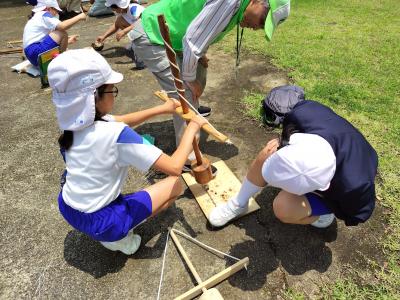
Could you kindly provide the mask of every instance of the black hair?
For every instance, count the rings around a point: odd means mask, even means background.
[[[280,136],[280,141],[278,149],[280,149],[288,145],[289,144],[290,136],[295,133],[299,132],[299,131],[294,124],[291,123],[285,124],[285,122],[284,122],[281,135]]]
[[[110,7],[110,8],[115,9],[121,8],[115,4],[112,4]]]
[[[65,151],[69,150],[73,143],[73,131],[66,130],[59,136],[58,141],[60,148],[65,150]],[[95,94],[95,103],[97,103],[104,92],[107,86],[108,85],[104,84],[96,89]],[[107,121],[101,118],[105,115],[100,113],[99,113],[96,107],[95,117],[94,121]]]
[[[106,84],[104,84],[102,85],[96,89],[95,96],[95,102],[96,104],[99,100],[100,102],[101,97],[104,93],[108,85]],[[95,120],[93,121],[106,121],[101,118],[105,115],[98,112],[97,107],[96,109],[95,116]]]

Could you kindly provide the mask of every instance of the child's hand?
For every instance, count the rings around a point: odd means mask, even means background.
[[[120,41],[125,34],[126,33],[122,30],[121,30],[117,32],[116,35],[116,40],[119,41]]]
[[[208,64],[209,60],[206,55],[203,55],[198,61],[204,68],[208,68]]]
[[[76,42],[79,36],[80,35],[71,35],[68,39],[68,44],[72,44]]]
[[[171,99],[167,101],[163,104],[163,107],[166,113],[175,113],[176,108],[180,107],[181,105],[179,101],[172,99]]]
[[[203,125],[207,124],[207,120],[204,117],[198,115],[194,116],[191,120],[190,123],[196,123],[199,128],[200,129]]]
[[[105,39],[105,37],[101,35],[96,38],[96,42],[103,43]]]
[[[267,144],[263,150],[267,155],[267,158],[277,151],[277,150],[279,146],[279,139],[277,138],[270,140]]]

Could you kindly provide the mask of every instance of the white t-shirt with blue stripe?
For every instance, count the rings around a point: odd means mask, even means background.
[[[127,177],[129,165],[143,172],[147,172],[155,162],[162,154],[162,150],[150,144],[147,144],[141,136],[125,124],[120,122],[110,122],[96,121],[94,124],[80,131],[74,132],[74,138],[72,147],[65,154],[65,159],[67,172],[66,181],[62,192],[62,196],[66,204],[77,210],[88,213],[94,212],[106,206],[118,197],[121,192]]]
[[[57,26],[61,21],[57,18],[47,11],[41,11],[35,13],[33,17],[29,20],[25,26],[23,36],[23,47],[24,49],[30,45],[34,43],[39,42],[47,35],[51,32],[55,30]]]
[[[121,15],[129,24],[133,24],[134,23],[138,20],[145,8],[145,7],[142,6],[138,4],[130,4],[128,7],[127,13],[121,14],[117,14],[117,16]]]

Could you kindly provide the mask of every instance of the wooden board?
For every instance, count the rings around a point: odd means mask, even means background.
[[[217,176],[206,185],[198,184],[190,173],[183,173],[182,176],[191,191],[206,217],[208,219],[210,213],[218,204],[227,202],[231,197],[238,193],[241,186],[241,183],[227,165],[223,161],[219,161],[213,164],[218,170]],[[251,198],[249,202],[248,210],[239,216],[239,218],[257,210],[260,208],[254,198]]]

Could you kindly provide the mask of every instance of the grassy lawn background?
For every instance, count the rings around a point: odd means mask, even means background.
[[[375,265],[376,277],[380,278],[381,286],[371,286],[355,283],[352,278],[341,278],[333,286],[323,288],[330,297],[341,299],[353,298],[357,299],[378,298],[390,299],[400,297],[400,201],[400,119],[399,115],[400,93],[400,0],[373,1],[369,0],[330,1],[317,0],[292,0],[291,14],[288,20],[280,26],[271,43],[253,41],[264,41],[263,32],[246,30],[244,36],[243,51],[264,55],[272,60],[274,64],[287,70],[293,82],[305,89],[307,98],[319,101],[329,106],[356,126],[366,137],[377,151],[379,156],[379,170],[377,192],[379,204],[390,212],[387,216],[387,235],[382,238],[382,246],[387,257],[388,265],[384,267]],[[248,96],[243,99],[248,114],[255,118],[259,119],[260,100],[265,96],[258,91],[248,91]],[[236,40],[236,35],[232,33],[221,46],[231,52]],[[303,297],[294,291],[288,293],[295,298]]]

